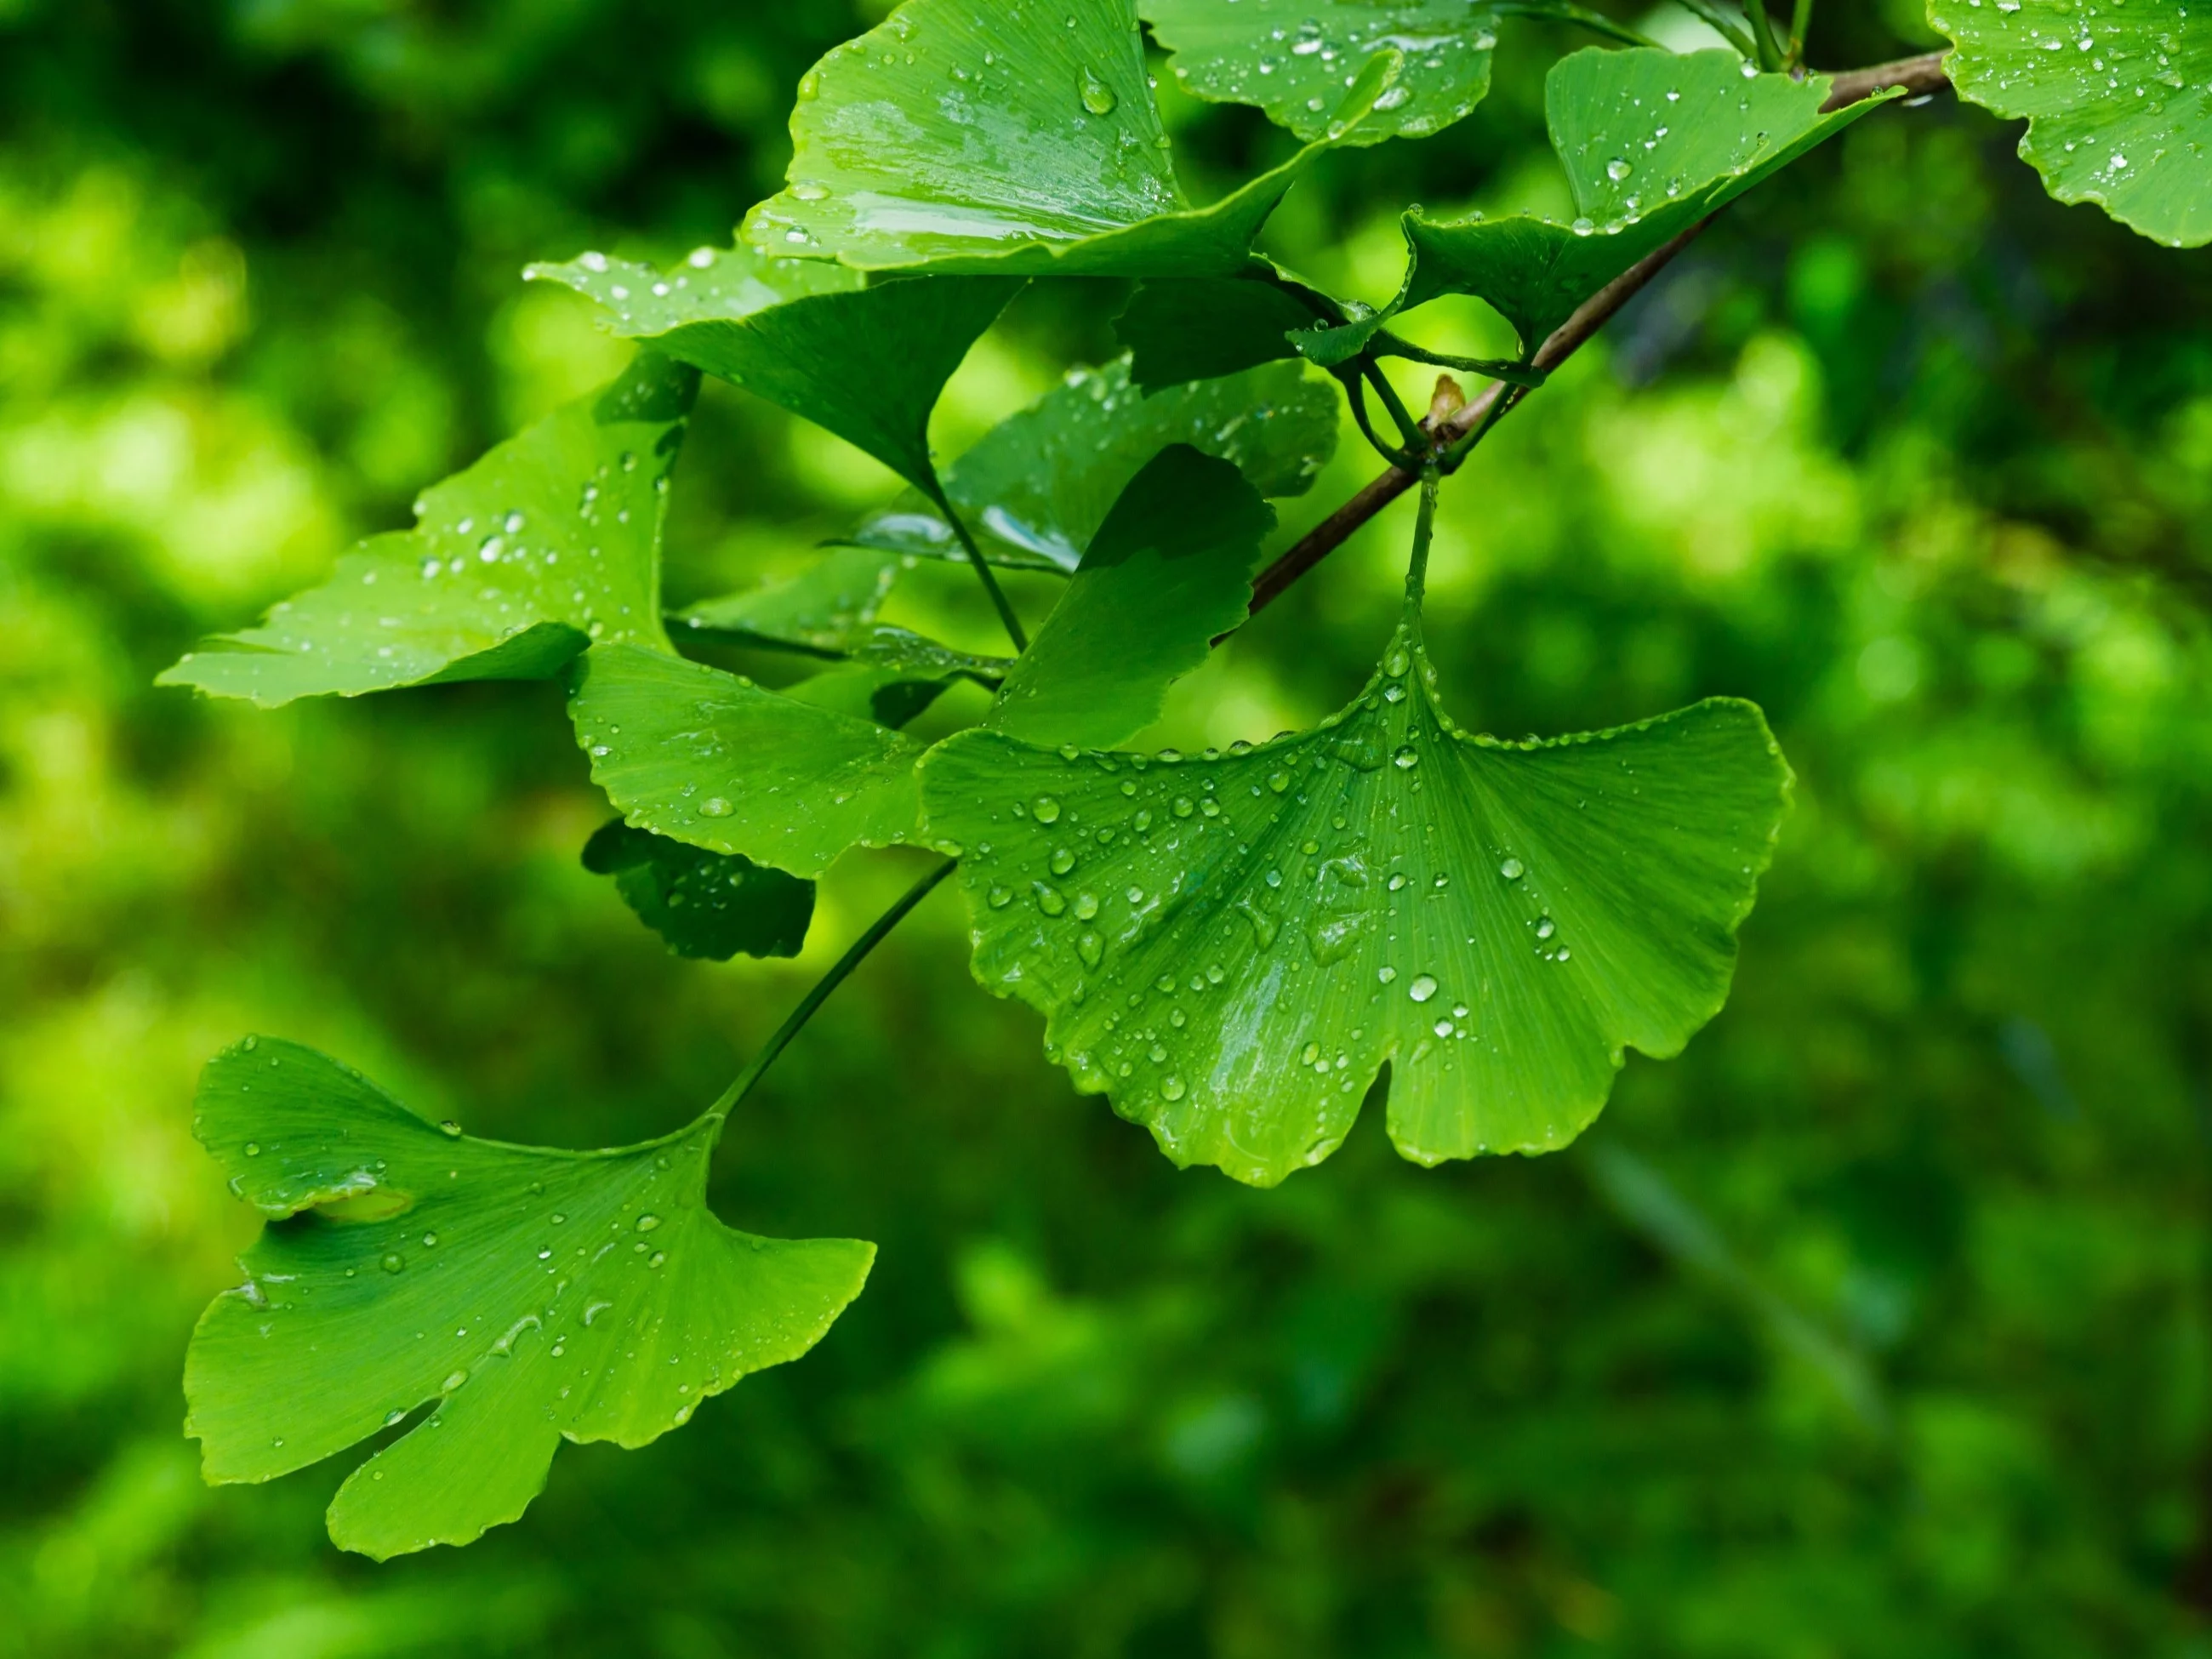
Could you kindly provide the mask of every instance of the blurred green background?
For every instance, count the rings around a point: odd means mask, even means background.
[[[1949,100],[1881,112],[1735,210],[1491,443],[1446,494],[1430,628],[1451,700],[1472,725],[1510,733],[1583,729],[1729,692],[1762,702],[1799,773],[1798,806],[1744,940],[1734,1001],[1678,1062],[1630,1061],[1601,1127],[1568,1154],[1419,1170],[1389,1154],[1374,1105],[1338,1157],[1269,1194],[1185,1173],[1041,1059],[1038,1021],[969,981],[957,898],[940,892],[831,1004],[731,1127],[714,1200],[742,1226],[880,1242],[871,1287],[811,1358],[750,1381],[647,1450],[566,1447],[530,1515],[475,1546],[374,1566],[327,1545],[319,1512],[349,1460],[262,1488],[204,1489],[179,1430],[184,1340],[254,1227],[187,1133],[197,1066],[248,1029],[312,1041],[476,1132],[565,1146],[620,1143],[688,1118],[919,861],[908,854],[848,858],[799,964],[676,961],[577,857],[604,812],[550,686],[460,686],[259,714],[149,686],[182,648],[318,576],[351,537],[404,523],[413,492],[623,361],[571,295],[523,288],[519,266],[591,246],[657,258],[714,241],[781,178],[789,89],[814,56],[880,12],[828,0],[0,0],[0,1653],[25,1655],[1281,1656],[2212,1655],[2212,264],[2047,201],[2003,125]],[[1337,291],[1380,301],[1397,280],[1397,209],[1548,202],[1540,76],[1571,35],[1511,26],[1490,101],[1440,139],[1334,155],[1278,217],[1272,249]],[[679,602],[757,580],[893,491],[872,462],[726,387],[710,387],[679,475],[669,588]],[[1357,685],[1392,617],[1407,523],[1395,508],[1187,683],[1157,738],[1221,743],[1312,720]],[[1074,286],[1027,295],[962,370],[939,418],[945,454],[1111,343],[1112,292]],[[1194,108],[1164,93],[1201,193],[1288,152],[1250,111]],[[1814,60],[1869,64],[1930,44],[1911,0],[1826,0]],[[969,589],[923,574],[893,617],[980,631]],[[1374,470],[1349,439],[1285,538]],[[1418,337],[1472,349],[1496,325],[1442,305]]]

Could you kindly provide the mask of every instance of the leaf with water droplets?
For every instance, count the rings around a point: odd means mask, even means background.
[[[1340,421],[1335,391],[1291,362],[1144,397],[1131,385],[1126,360],[1079,371],[1034,404],[1001,422],[944,471],[945,491],[993,564],[1072,572],[1115,501],[1146,463],[1170,443],[1182,443],[1233,464],[1261,496],[1301,495],[1334,453]],[[940,513],[917,493],[910,493],[860,524],[850,541],[885,552],[948,558],[964,557]]]
[[[1324,149],[1346,139],[1392,88],[1401,57],[1393,50],[1345,69],[1325,122],[1326,135],[1290,161],[1206,208],[1192,208],[1179,185],[1151,87],[1133,0],[1065,0],[1063,4],[1007,7],[998,0],[909,0],[873,30],[831,51],[803,78],[791,125],[793,153],[786,190],[748,214],[742,234],[763,252],[830,258],[860,269],[1139,276],[1231,274],[1240,267],[1259,228],[1302,170]]]
[[[609,1441],[633,1449],[689,1420],[699,1402],[752,1372],[805,1353],[863,1287],[874,1247],[851,1240],[772,1241],[730,1230],[708,1210],[704,1193],[715,1127],[707,1122],[636,1147],[581,1153],[482,1140],[431,1125],[350,1069],[299,1044],[250,1037],[210,1062],[197,1098],[194,1132],[269,1224],[241,1260],[246,1282],[216,1297],[199,1321],[186,1358],[187,1433],[202,1442],[204,1474],[212,1483],[264,1481],[317,1463],[430,1407],[407,1432],[361,1464],[339,1489],[328,1514],[334,1542],[380,1559],[442,1543],[462,1544],[520,1516],[541,1488],[559,1441]]]
[[[858,274],[819,262],[771,258],[743,248],[665,272],[593,255],[563,264],[533,264],[526,275],[563,283],[601,302],[617,334],[653,340],[657,349],[755,393],[851,441],[926,490],[933,482],[927,433],[927,420],[946,380],[1021,286],[1020,281],[915,279],[864,287]],[[665,289],[647,307],[638,298]]]
[[[596,781],[630,823],[713,852],[743,856],[799,876],[816,876],[852,844],[882,847],[911,839],[918,803],[913,769],[923,746],[869,719],[761,688],[742,677],[670,656],[622,646],[590,651],[579,665],[569,711]]]
[[[912,556],[895,550],[858,546],[831,547],[800,574],[784,580],[696,603],[672,619],[681,630],[748,645],[827,653],[842,653],[871,627],[899,574],[912,564]]]
[[[1262,539],[1274,526],[1274,514],[1233,465],[1178,443],[1161,451],[1129,483],[1092,539],[1070,584],[1026,652],[1013,664],[988,721],[994,728],[1030,742],[1105,746],[1124,740],[1158,718],[1168,685],[1206,660],[1212,637],[1236,627],[1245,617]]]
[[[1722,1006],[1734,969],[1735,939],[1786,806],[1790,774],[1754,706],[1720,698],[1638,726],[1547,742],[1504,743],[1462,732],[1437,706],[1416,617],[1407,617],[1361,696],[1322,726],[1237,753],[1199,759],[1046,750],[988,731],[960,733],[922,764],[927,836],[960,848],[980,981],[1046,1013],[1048,1047],[1085,1091],[1105,1092],[1180,1164],[1213,1164],[1241,1181],[1269,1185],[1334,1150],[1385,1060],[1392,1065],[1389,1131],[1403,1155],[1425,1164],[1487,1152],[1549,1151],[1569,1143],[1600,1111],[1626,1047],[1670,1056]]]
[[[814,884],[738,856],[709,853],[616,820],[603,825],[585,845],[581,862],[592,872],[613,876],[618,890],[628,905],[680,956],[723,961],[740,953],[759,957],[795,956],[802,947],[814,907]]]
[[[1349,73],[1379,52],[1395,50],[1405,58],[1396,82],[1376,103],[1375,112],[1345,138],[1349,144],[1372,144],[1394,137],[1419,137],[1437,132],[1468,114],[1487,93],[1498,14],[1493,7],[1465,0],[1423,0],[1380,4],[1364,0],[1137,0],[1159,44],[1173,53],[1169,64],[1184,90],[1204,100],[1254,105],[1305,141],[1324,137]]]
[[[1823,115],[1831,83],[1820,76],[1744,76],[1742,61],[1725,50],[1678,55],[1657,50],[1588,48],[1559,60],[1546,80],[1547,115],[1553,143],[1567,173],[1577,215],[1567,225],[1530,216],[1438,222],[1413,210],[1403,220],[1410,260],[1401,293],[1383,313],[1326,334],[1301,337],[1320,362],[1341,358],[1394,317],[1447,294],[1473,294],[1494,306],[1515,327],[1527,355],[1612,278],[1878,106],[1873,99]]]
[[[159,681],[273,707],[313,694],[351,696],[402,686],[465,680],[549,678],[597,637],[666,650],[660,617],[659,544],[666,489],[697,384],[696,369],[644,353],[611,388],[560,410],[423,494],[416,529],[374,537],[341,558],[331,580],[275,607],[259,627],[210,640],[162,673]]]
[[[1944,65],[1960,96],[2003,116],[2028,118],[2018,153],[2042,175],[2050,195],[2064,203],[2091,202],[2145,236],[2171,246],[2194,247],[2212,240],[2212,20],[2192,15],[2181,0],[2142,0],[2087,8],[2069,0],[1933,0],[1929,21],[1956,45]]]

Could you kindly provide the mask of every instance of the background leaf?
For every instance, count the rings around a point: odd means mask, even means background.
[[[684,630],[725,636],[749,643],[825,653],[842,652],[872,625],[901,572],[912,564],[913,555],[865,546],[836,546],[825,550],[814,564],[787,580],[698,602],[680,612],[675,621]]]
[[[574,1153],[473,1139],[422,1120],[349,1068],[291,1042],[249,1038],[209,1063],[196,1104],[194,1133],[230,1174],[233,1191],[273,1220],[244,1258],[247,1283],[216,1298],[198,1323],[186,1361],[187,1432],[200,1440],[210,1480],[266,1480],[321,1461],[432,1404],[433,1411],[350,1474],[330,1508],[333,1540],[380,1559],[442,1543],[463,1544],[520,1514],[539,1491],[560,1439],[646,1445],[748,1373],[797,1358],[817,1342],[866,1281],[874,1247],[851,1240],[777,1241],[732,1231],[708,1212],[703,1194],[716,1124],[613,1152]]]
[[[2195,247],[2212,240],[2212,111],[2204,93],[2212,82],[2212,24],[2177,0],[2134,0],[2134,4],[2084,7],[2069,0],[1930,0],[1929,21],[1956,45],[1945,64],[1959,95],[2003,116],[2029,118],[2018,153],[2042,174],[2051,195],[2064,203],[2094,202],[2129,227],[2168,246]]]
[[[1067,589],[1008,675],[987,723],[1025,742],[1104,747],[1124,740],[1158,718],[1167,685],[1205,660],[1214,636],[1235,628],[1246,616],[1262,539],[1274,526],[1274,514],[1234,465],[1178,443],[1161,451],[1129,483],[1092,539]]]
[[[680,956],[725,961],[739,953],[758,957],[796,956],[803,946],[814,906],[814,884],[735,855],[713,854],[615,820],[602,826],[586,844],[581,860],[594,873],[611,875],[625,902]]]
[[[1242,1182],[1269,1186],[1335,1150],[1382,1066],[1392,1065],[1389,1130],[1401,1154],[1420,1162],[1566,1146],[1600,1111],[1627,1046],[1669,1057],[1722,1006],[1734,968],[1735,939],[1786,805],[1789,773],[1755,708],[1721,699],[1615,732],[1517,744],[1467,736],[1439,708],[1417,625],[1407,621],[1361,696],[1322,726],[1222,757],[1054,753],[987,732],[956,736],[923,764],[927,835],[963,848],[959,877],[973,916],[976,977],[1047,1014],[1047,1053],[1153,1135],[1177,1164],[1212,1164]]]
[[[1115,322],[1116,336],[1130,352],[1129,379],[1148,393],[1184,383],[1232,374],[1251,368],[1298,355],[1286,336],[1294,331],[1313,328],[1318,320],[1316,311],[1279,283],[1245,277],[1165,278],[1140,284]],[[1338,314],[1332,301],[1328,315]]]
[[[457,680],[547,678],[597,637],[666,649],[660,617],[659,543],[665,492],[697,384],[696,371],[647,352],[606,392],[574,403],[494,449],[467,470],[428,489],[416,503],[417,528],[373,538],[341,559],[329,580],[274,607],[261,626],[208,641],[162,673],[159,682],[274,707],[308,695],[352,696],[401,686]]]

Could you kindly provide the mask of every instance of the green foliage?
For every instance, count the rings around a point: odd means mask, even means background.
[[[232,1190],[272,1222],[243,1260],[246,1283],[214,1301],[195,1331],[186,1364],[187,1432],[201,1441],[209,1480],[261,1481],[307,1467],[433,1407],[350,1474],[330,1508],[333,1540],[379,1559],[475,1537],[520,1515],[538,1493],[560,1439],[646,1445],[749,1373],[799,1357],[819,1340],[866,1281],[875,1249],[854,1240],[770,1240],[727,1229],[705,1206],[705,1177],[720,1116],[635,1147],[583,1155],[476,1139],[420,1118],[352,1071],[297,1044],[248,1038],[209,1063],[196,1106],[193,1133],[228,1172]]]
[[[858,546],[831,549],[796,577],[691,605],[673,619],[684,629],[768,647],[839,654],[871,629],[900,573],[912,564],[911,556],[894,550]]]
[[[592,872],[613,876],[621,896],[645,924],[664,937],[676,955],[724,961],[739,953],[762,957],[796,956],[804,944],[815,902],[813,884],[736,856],[708,853],[628,825],[617,818],[602,826],[586,844],[581,861]]]
[[[1929,20],[1957,46],[1948,64],[1960,94],[2003,116],[2029,119],[2018,149],[2061,202],[2094,202],[2124,224],[2168,246],[2195,247],[2212,240],[2212,162],[2204,153],[2212,131],[2203,90],[2212,79],[2212,30],[2178,0],[2137,0],[2135,6],[2084,7],[2070,0],[2014,0],[1982,6],[1978,0],[1930,0]]]

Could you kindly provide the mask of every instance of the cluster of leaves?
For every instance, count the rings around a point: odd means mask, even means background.
[[[1334,299],[1256,254],[1254,240],[1297,176],[1330,149],[1437,132],[1484,92],[1502,5],[1322,6],[1327,22],[1276,3],[912,0],[801,82],[787,188],[747,215],[738,243],[662,271],[593,254],[528,273],[586,295],[639,350],[629,371],[422,495],[415,528],[366,542],[320,586],[177,663],[166,680],[264,704],[464,679],[562,679],[593,778],[620,812],[584,855],[682,953],[793,955],[805,939],[816,877],[852,848],[932,847],[957,857],[980,981],[1045,1014],[1047,1054],[1186,1164],[1265,1187],[1334,1152],[1386,1066],[1391,1140],[1417,1162],[1563,1146],[1596,1116],[1626,1048],[1672,1055],[1717,1009],[1789,795],[1790,774],[1754,707],[1718,699],[1620,730],[1511,744],[1463,732],[1448,715],[1421,640],[1426,531],[1445,454],[1393,399],[1377,358],[1441,360],[1389,326],[1446,294],[1487,301],[1520,337],[1515,360],[1452,365],[1529,387],[1544,341],[1614,278],[1873,107],[1781,64],[1755,9],[1752,53],[1592,46],[1550,70],[1547,112],[1576,215],[1442,222],[1408,212],[1405,281],[1381,312]],[[468,1539],[522,1512],[562,1437],[642,1444],[747,1372],[803,1353],[861,1286],[871,1246],[750,1238],[707,1212],[704,1172],[735,1091],[661,1140],[589,1155],[496,1145],[422,1121],[334,1061],[252,1037],[210,1066],[196,1127],[270,1226],[195,1337],[186,1381],[210,1479],[267,1480],[426,1413],[355,1474],[331,1509],[332,1536],[375,1556]],[[1304,489],[1334,442],[1335,404],[1305,364],[1382,393],[1400,430],[1385,453],[1425,480],[1405,611],[1359,696],[1313,730],[1197,757],[1121,750],[1246,610],[1280,497]],[[911,486],[793,580],[663,615],[659,571],[666,498],[702,374],[728,380],[849,441]],[[2101,58],[2086,25],[2062,76],[2018,6],[1961,29],[1961,81],[2110,149],[2094,177],[2030,150],[2059,195],[2087,194],[2162,240],[2212,238],[2167,127],[2119,129],[2106,111],[2155,58],[2187,91],[2192,47],[2136,17]],[[1127,356],[1073,379],[940,469],[927,430],[946,380],[1026,281],[1105,277],[1138,285],[1117,323]],[[1151,86],[1139,9],[1191,92],[1255,105],[1306,142],[1292,159],[1204,207],[1186,198]],[[1005,623],[1012,655],[981,657],[878,621],[886,594],[918,557],[967,562]],[[682,654],[686,640],[739,640],[815,670],[778,690]],[[979,726],[928,745],[902,728],[957,680],[994,694]],[[1065,579],[1033,639],[999,583],[997,568]]]

